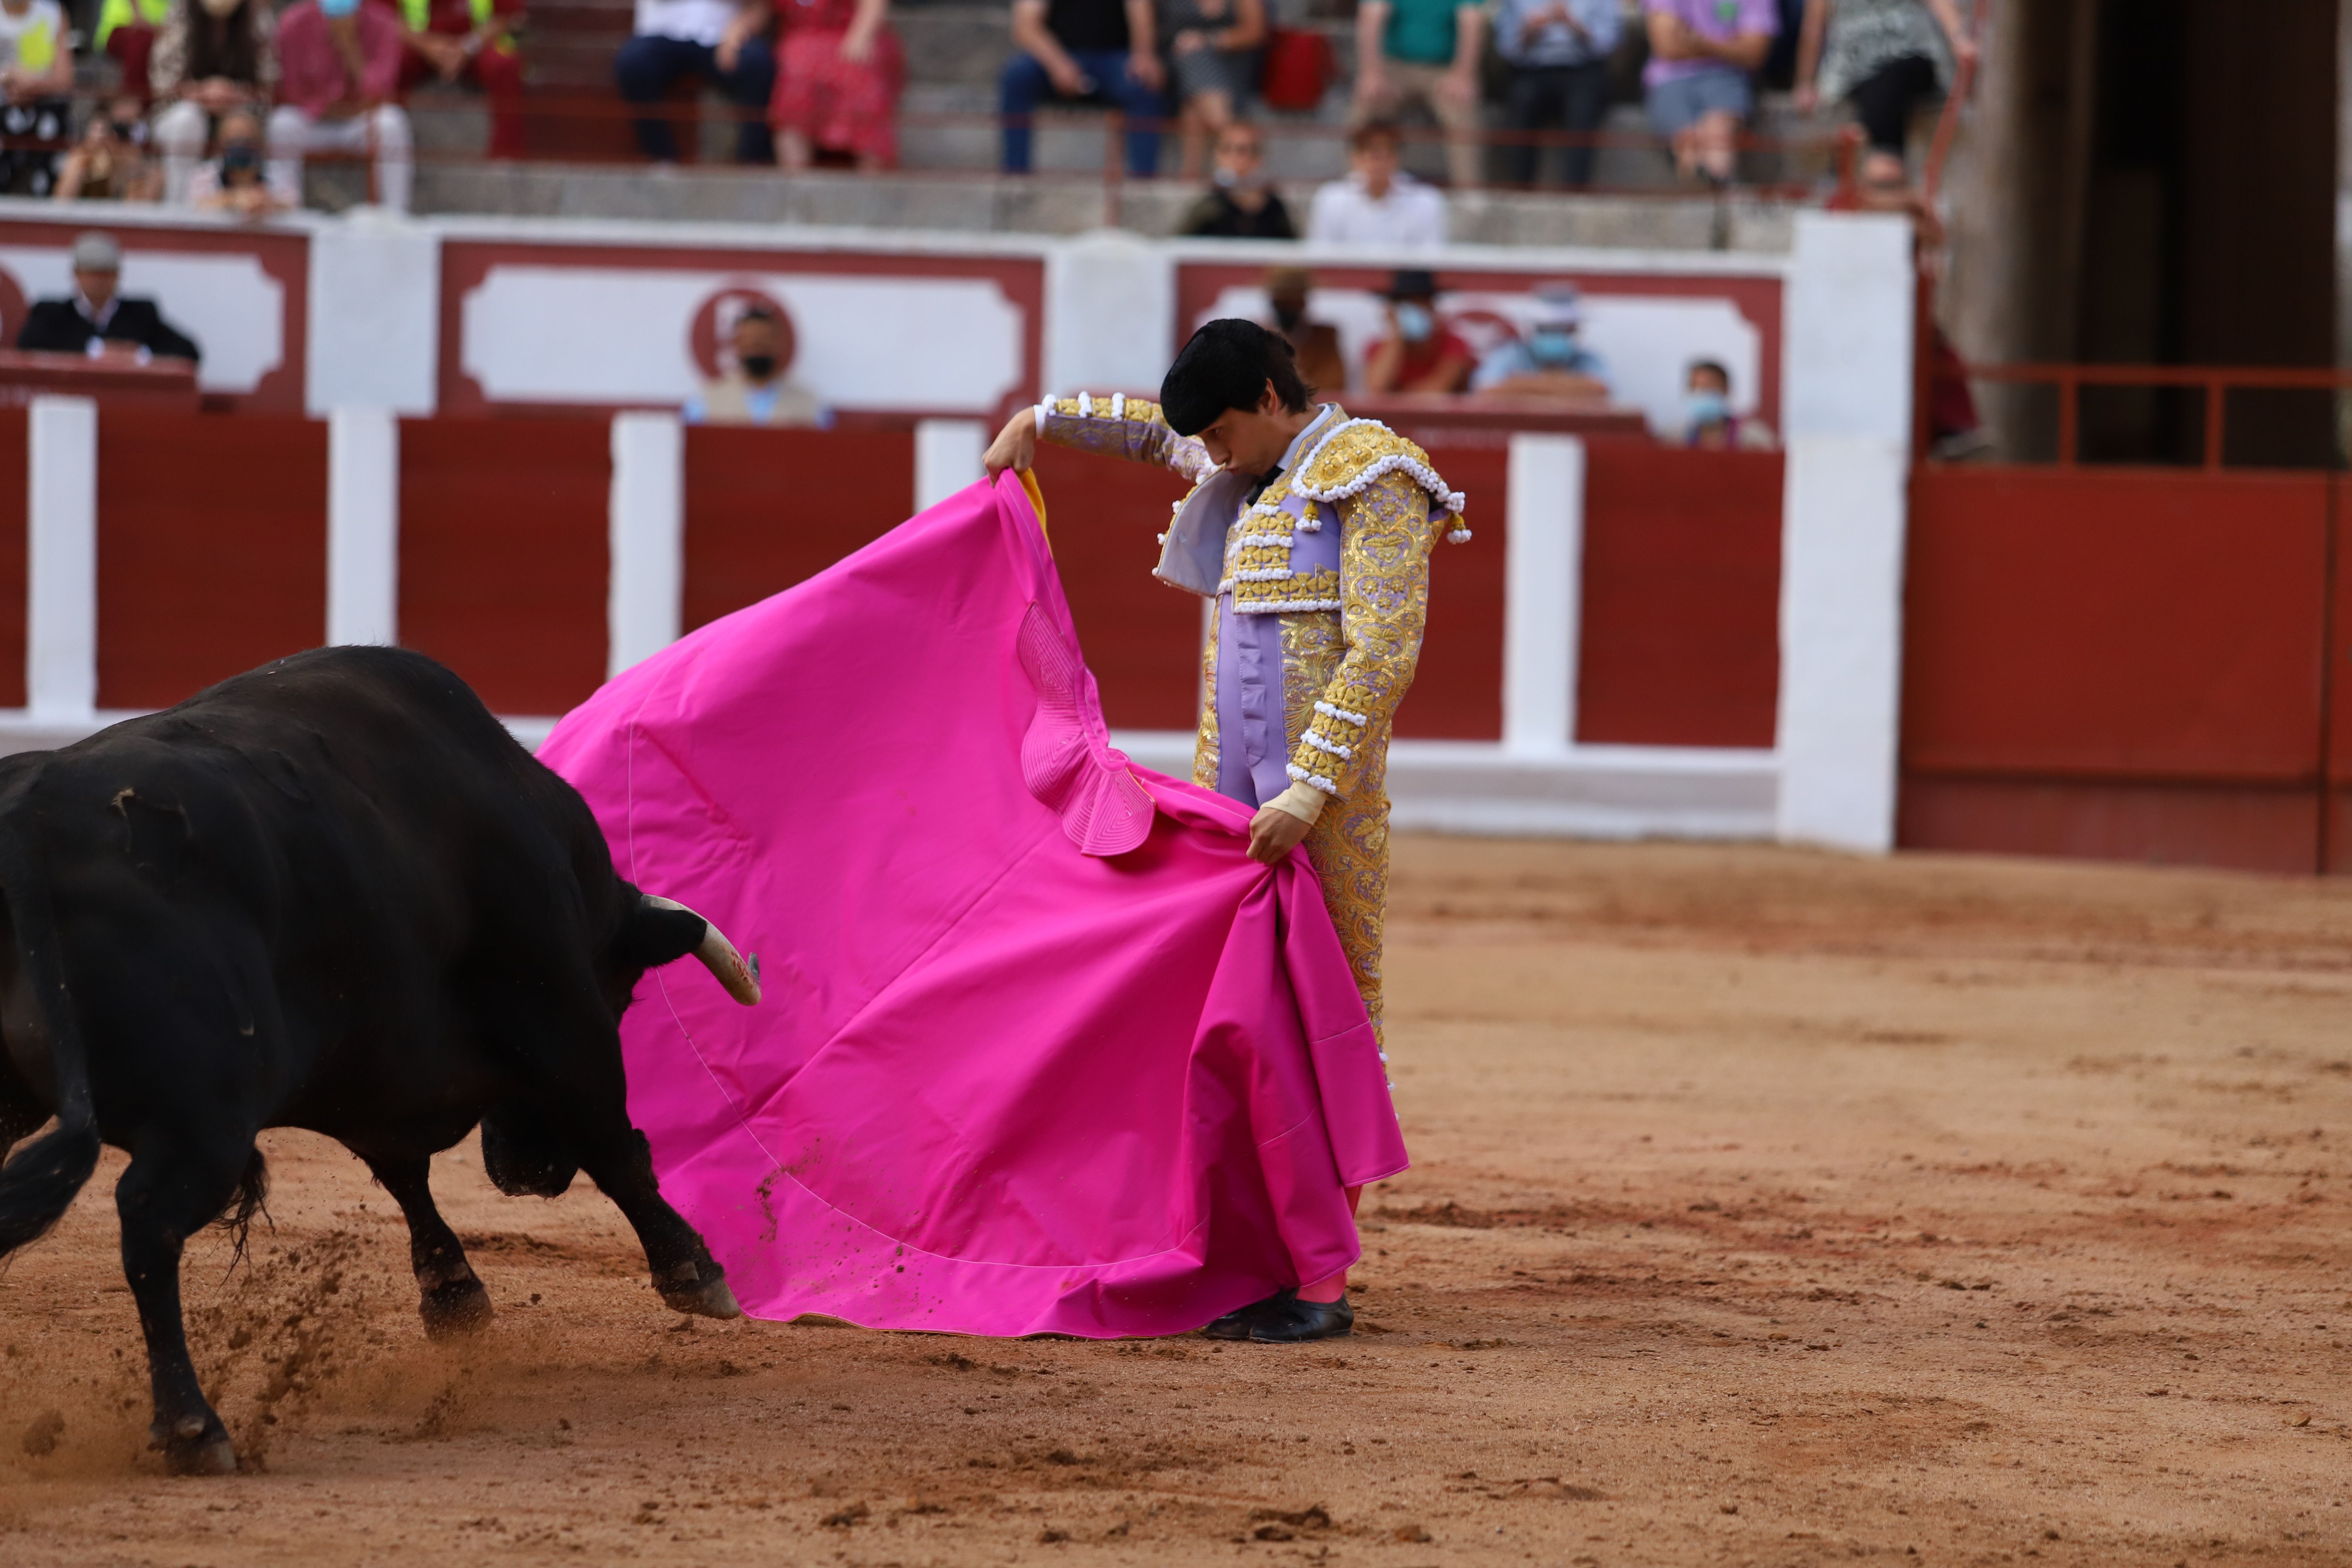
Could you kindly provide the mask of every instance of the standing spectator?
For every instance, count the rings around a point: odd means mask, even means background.
[[[75,292],[68,299],[37,300],[30,307],[15,345],[19,350],[146,357],[201,358],[195,343],[163,321],[152,300],[122,297],[118,292],[121,258],[121,247],[110,235],[96,231],[79,236],[70,250]]]
[[[1611,59],[1622,28],[1619,0],[1500,0],[1496,23],[1497,50],[1510,69],[1505,111],[1507,128],[1522,135],[1554,126],[1571,133],[1589,136],[1602,124],[1611,100]],[[1521,140],[1507,148],[1510,182],[1523,186],[1535,184],[1541,162],[1539,147]],[[1589,143],[1574,143],[1564,148],[1564,184],[1576,187],[1590,185],[1596,150]]]
[[[187,185],[186,203],[201,210],[225,212],[249,220],[257,220],[299,205],[300,192],[273,186],[265,157],[261,121],[252,111],[238,109],[222,116],[219,128],[220,155],[197,166]]]
[[[894,119],[906,68],[899,39],[888,24],[888,0],[781,0],[781,65],[770,114],[778,137],[781,163],[790,170],[811,168],[817,150],[851,154],[860,170],[896,168],[898,157]]]
[[[1349,135],[1349,175],[1319,187],[1310,208],[1308,239],[1319,242],[1424,247],[1441,247],[1446,240],[1446,207],[1444,195],[1401,170],[1401,136],[1394,124],[1373,120],[1357,127]]]
[[[1279,268],[1268,270],[1265,280],[1274,321],[1269,324],[1291,343],[1297,373],[1311,390],[1336,396],[1345,392],[1349,380],[1336,326],[1307,319],[1308,301],[1313,287],[1313,275],[1304,268]]]
[[[140,203],[156,202],[162,187],[161,172],[148,155],[142,106],[136,97],[118,95],[100,114],[92,115],[79,144],[66,156],[53,194],[58,201],[108,200]]]
[[[1156,31],[1166,39],[1175,101],[1185,129],[1181,170],[1188,179],[1198,173],[1202,135],[1213,141],[1255,90],[1267,29],[1263,0],[1160,0]]]
[[[766,116],[777,76],[776,56],[765,35],[772,16],[766,0],[635,0],[635,32],[614,57],[615,79],[623,100],[640,108],[659,105],[676,81],[693,76],[716,85],[742,113],[739,121],[737,160],[743,164],[770,164],[775,162],[774,144]],[[655,163],[676,163],[680,154],[667,118],[653,112],[632,120],[640,150]]]
[[[1795,100],[1801,111],[1811,113],[1822,102],[1850,101],[1867,135],[1870,148],[1861,174],[1866,183],[1881,185],[1902,182],[1906,177],[1906,147],[1910,117],[1921,102],[1950,90],[1955,60],[1974,60],[1976,51],[1953,0],[1808,0],[1798,54]]]
[[[489,115],[488,157],[512,160],[525,155],[522,63],[515,36],[526,24],[522,0],[400,0],[409,36],[400,82],[404,92],[434,74],[446,82],[470,80],[484,94]]]
[[[784,321],[765,306],[752,305],[738,317],[730,331],[730,364],[683,406],[684,423],[825,427],[831,424],[831,416],[814,392],[784,374],[794,352],[791,330]]]
[[[1479,184],[1479,63],[1483,50],[1485,10],[1473,0],[1361,0],[1357,23],[1358,71],[1351,118],[1360,125],[1372,120],[1390,120],[1416,103],[1423,106],[1444,130],[1450,181],[1459,190]]]
[[[148,67],[156,38],[171,10],[171,0],[102,0],[93,39],[96,48],[116,60],[121,73],[120,90],[141,100],[142,106],[152,95]]]
[[[1095,102],[1121,110],[1128,119],[1127,160],[1129,175],[1146,179],[1156,173],[1159,160],[1159,120],[1165,112],[1166,74],[1154,48],[1155,25],[1152,0],[1013,0],[1011,34],[1016,49],[1003,71],[1000,87],[1003,169],[1024,174],[1032,164],[1032,118],[1042,100]]]
[[[1180,227],[1180,234],[1196,237],[1292,239],[1298,237],[1287,208],[1265,176],[1262,136],[1257,127],[1244,120],[1225,124],[1216,140],[1212,188],[1192,204]]]
[[[1499,344],[1481,360],[1470,384],[1473,390],[1511,396],[1533,396],[1580,401],[1605,400],[1609,395],[1604,361],[1580,341],[1581,296],[1572,285],[1559,283],[1538,289],[1534,317],[1527,334]]]
[[[73,67],[67,20],[56,0],[0,0],[0,134],[14,141],[60,142],[69,134]],[[59,156],[52,148],[17,145],[0,153],[0,194],[44,196],[51,194]]]
[[[1769,451],[1776,449],[1778,441],[1770,426],[1762,420],[1733,414],[1730,405],[1731,381],[1728,370],[1717,361],[1695,361],[1686,371],[1685,446],[1696,448],[1722,450]]]
[[[1717,184],[1728,184],[1736,171],[1738,136],[1755,106],[1750,75],[1762,64],[1780,26],[1775,0],[1643,0],[1652,57],[1644,70],[1650,120],[1657,132],[1671,139],[1678,169],[1685,178],[1699,175]]]
[[[187,200],[189,182],[212,137],[215,118],[238,110],[258,113],[277,89],[279,75],[274,17],[264,0],[175,0],[158,34],[148,68],[154,96],[171,101],[155,119],[155,141],[163,159],[165,202],[178,205]]]
[[[269,184],[282,191],[301,192],[303,161],[311,151],[367,153],[373,155],[376,200],[393,211],[407,211],[414,174],[410,120],[396,100],[406,49],[404,27],[385,5],[370,3],[331,17],[323,0],[300,0],[280,15],[278,43],[282,72],[278,104],[268,117]],[[351,34],[342,35],[336,24],[348,18]]]
[[[1364,385],[1370,393],[1458,393],[1467,386],[1476,360],[1472,348],[1444,323],[1435,308],[1437,287],[1433,274],[1424,269],[1399,269],[1388,292],[1388,333],[1367,352]]]

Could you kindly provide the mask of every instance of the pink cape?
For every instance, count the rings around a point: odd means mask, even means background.
[[[763,963],[765,999],[746,1010],[692,962],[650,973],[624,1024],[632,1114],[649,1139],[664,1193],[707,1237],[748,1311],[773,1319],[816,1312],[876,1328],[1099,1337],[1180,1332],[1285,1287],[1329,1276],[1360,1255],[1342,1188],[1391,1175],[1407,1163],[1378,1047],[1304,854],[1269,869],[1244,855],[1248,811],[1227,798],[1136,767],[1111,747],[1039,520],[1017,481],[969,488],[798,587],[708,626],[614,679],[560,724],[540,754],[589,800],[630,880],[698,909]]]

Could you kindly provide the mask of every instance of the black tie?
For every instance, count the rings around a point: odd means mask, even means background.
[[[1284,472],[1283,468],[1278,465],[1257,478],[1244,502],[1244,509],[1256,503],[1265,491]]]

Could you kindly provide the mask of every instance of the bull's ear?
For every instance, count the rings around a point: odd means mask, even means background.
[[[639,971],[665,965],[697,951],[709,930],[707,921],[691,910],[674,906],[667,907],[633,893],[628,912],[613,946],[614,963],[625,969]]]

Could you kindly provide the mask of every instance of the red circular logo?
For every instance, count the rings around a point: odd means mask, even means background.
[[[777,325],[779,373],[788,370],[796,354],[796,334],[791,317],[780,301],[758,288],[732,284],[713,293],[698,308],[689,329],[689,353],[704,377],[716,378],[734,369],[731,338],[736,324],[746,312],[758,308],[774,318]]]

